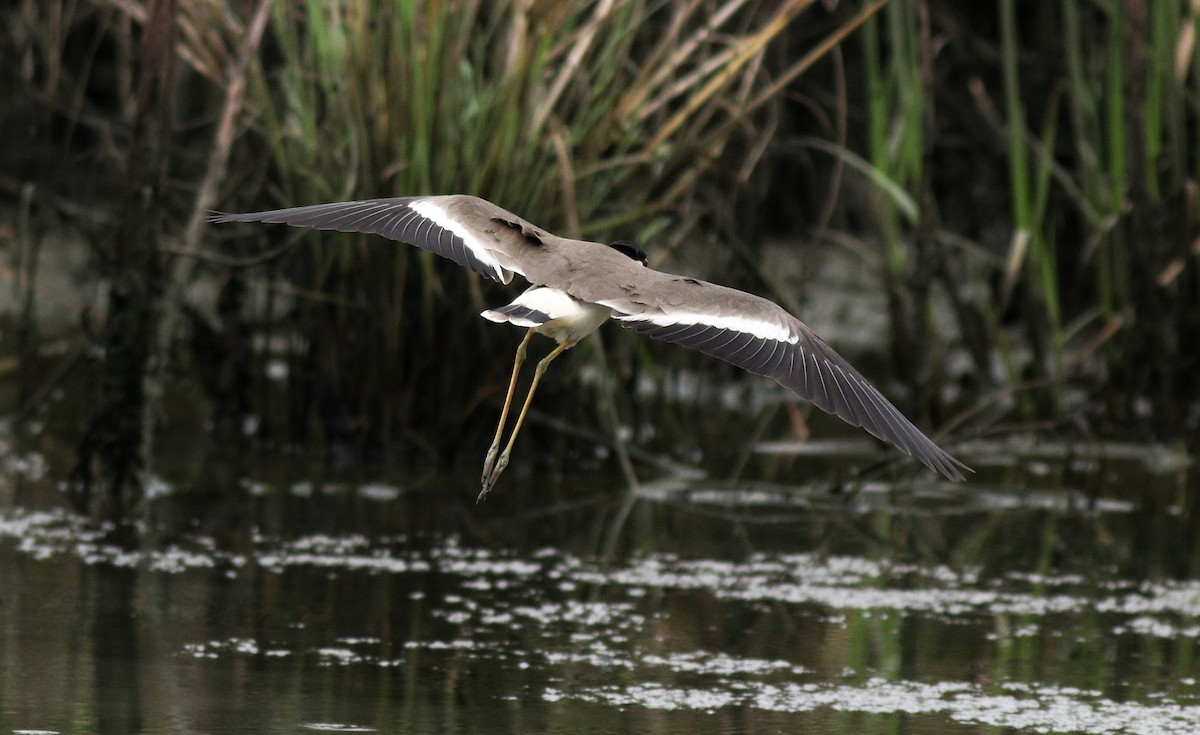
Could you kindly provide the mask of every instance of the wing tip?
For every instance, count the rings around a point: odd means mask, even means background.
[[[950,455],[945,455],[951,463],[942,465],[937,469],[943,476],[952,481],[957,482],[966,482],[967,478],[964,474],[964,471],[974,474],[973,469]]]
[[[943,476],[949,480],[957,482],[965,482],[967,478],[962,471],[974,474],[975,472],[972,468],[948,453],[927,437],[922,436],[928,443],[928,447],[921,447],[924,451],[910,451],[905,447],[898,447],[918,460],[931,470]]]

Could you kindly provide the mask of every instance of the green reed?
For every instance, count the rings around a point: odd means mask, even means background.
[[[1194,323],[1195,277],[1184,268],[1195,219],[1197,93],[1194,13],[1181,3],[1136,4],[1069,0],[1034,10],[1007,0],[967,10],[949,3],[895,0],[860,36],[865,146],[876,186],[885,181],[922,206],[916,220],[906,219],[895,195],[880,196],[875,203],[885,280],[912,285],[911,296],[918,304],[925,257],[934,259],[933,271],[951,276],[946,285],[967,345],[986,345],[1004,372],[992,376],[983,350],[973,348],[979,376],[986,382],[999,379],[1026,419],[1063,418],[1062,390],[1075,375],[1116,374],[1165,402],[1163,415],[1179,415],[1168,394],[1189,382],[1176,361],[1196,358],[1195,340],[1184,337]],[[939,196],[928,188],[928,162],[946,143],[936,135],[963,108],[988,125],[957,131],[956,151],[1002,166],[1008,199],[1003,205],[987,199],[966,206],[998,210],[1009,235],[1003,248],[960,240],[961,233],[937,233],[935,241],[960,243],[926,250],[928,232],[942,227],[927,205],[944,207],[961,199],[959,191],[943,188]],[[907,339],[920,330],[920,307],[906,319],[901,309],[892,310],[897,336]],[[995,18],[996,38],[972,37],[972,21]],[[969,81],[960,87],[930,87],[940,68],[948,79]],[[1109,406],[1128,417],[1131,396],[1124,395]],[[928,38],[941,44],[938,54],[921,52]],[[956,271],[972,274],[971,282],[953,281]],[[961,23],[937,26],[937,17],[955,18]],[[921,75],[923,63],[933,70],[933,79]],[[970,224],[987,230],[996,222]]]
[[[1196,89],[1195,13],[1182,3],[1128,4],[1110,1],[1094,7],[1064,0],[1061,5],[1067,39],[1069,128],[1077,150],[1070,175],[1076,186],[1066,201],[1081,213],[1086,228],[1077,255],[1080,275],[1090,278],[1095,295],[1094,312],[1079,309],[1084,319],[1095,313],[1093,329],[1107,336],[1104,344],[1087,351],[1088,358],[1097,357],[1134,392],[1162,404],[1151,423],[1160,429],[1180,419],[1177,391],[1192,382],[1184,365],[1196,359],[1194,311],[1198,301],[1194,275],[1177,268],[1186,258],[1195,223],[1194,198],[1197,165],[1195,120],[1198,112]],[[1132,394],[1120,397],[1116,408],[1127,420],[1134,412]]]
[[[878,190],[871,210],[878,230],[866,236],[879,241],[882,255],[882,278],[887,295],[892,338],[891,352],[898,377],[917,391],[912,404],[925,404],[932,373],[926,363],[933,350],[931,277],[938,247],[930,236],[935,224],[926,205],[930,200],[930,173],[928,166],[932,92],[925,77],[927,46],[922,35],[919,0],[892,0],[880,16],[865,23],[861,36],[866,158],[870,166],[867,177]]]

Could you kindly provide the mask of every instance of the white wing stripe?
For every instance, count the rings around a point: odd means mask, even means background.
[[[505,268],[497,261],[492,252],[481,243],[474,232],[452,217],[440,206],[428,200],[416,200],[408,204],[409,208],[417,213],[427,221],[449,231],[458,237],[471,252],[472,256],[482,264],[493,270],[501,282],[509,282],[505,276]],[[524,272],[514,268],[510,265],[507,270],[513,270],[524,276]]]
[[[690,312],[681,312],[672,314],[664,313],[651,315],[643,313],[627,313],[628,305],[617,301],[601,301],[600,303],[620,313],[614,317],[619,320],[643,322],[662,327],[681,325],[703,324],[714,328],[749,334],[761,339],[785,342],[796,344],[799,335],[795,335],[785,326],[741,316],[724,316]]]

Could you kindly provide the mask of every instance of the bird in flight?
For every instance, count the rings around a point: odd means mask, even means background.
[[[728,287],[649,268],[642,248],[626,240],[605,244],[559,237],[485,200],[465,194],[390,198],[330,203],[242,214],[214,214],[212,222],[263,222],[338,231],[376,234],[436,253],[476,272],[507,285],[517,273],[533,284],[508,305],[482,312],[483,317],[528,329],[519,346],[495,437],[485,457],[479,501],[486,496],[508,464],[510,454],[537,387],[548,365],[610,318],[635,331],[711,355],[753,373],[770,377],[802,398],[893,445],[949,479],[962,481],[965,466],[930,440],[853,367],[802,322],[770,300]],[[537,364],[532,381],[507,443],[500,447],[517,380],[531,338],[537,332],[557,341],[557,346]]]

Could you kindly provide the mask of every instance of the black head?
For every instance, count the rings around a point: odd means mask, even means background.
[[[641,263],[643,266],[647,265],[648,256],[644,250],[634,242],[626,240],[618,240],[611,243],[609,246],[614,249],[632,259]]]

